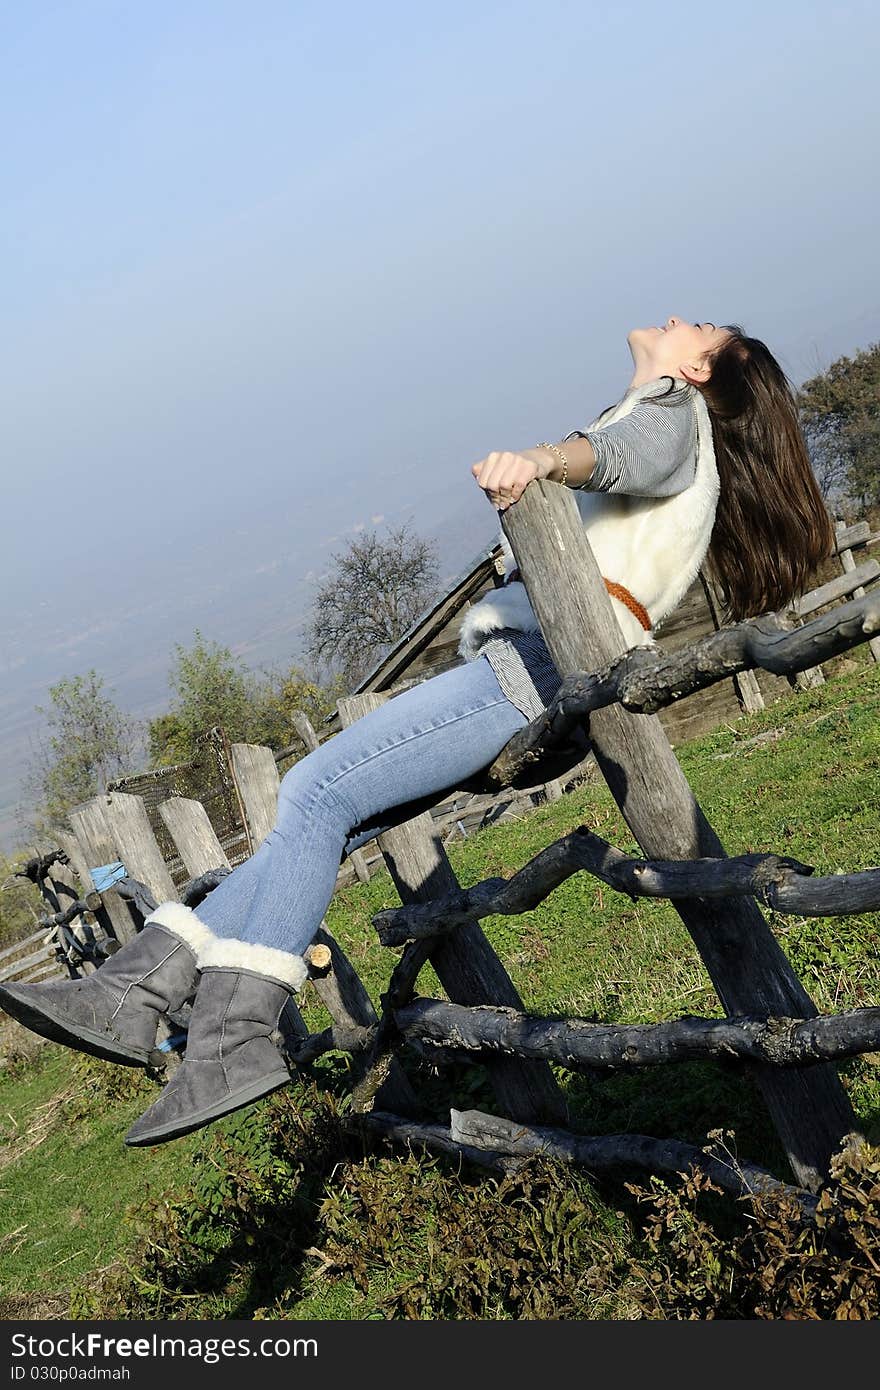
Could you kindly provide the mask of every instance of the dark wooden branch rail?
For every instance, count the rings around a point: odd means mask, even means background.
[[[880,868],[816,878],[812,866],[776,854],[757,854],[676,862],[636,860],[622,853],[583,825],[541,851],[509,879],[493,878],[433,902],[379,911],[372,919],[381,944],[391,948],[428,935],[451,931],[465,921],[496,915],[519,915],[535,908],[560,884],[579,871],[589,872],[611,887],[635,899],[641,896],[659,898],[713,898],[751,894],[779,912],[819,916],[880,910]]]
[[[516,780],[526,767],[567,743],[593,712],[617,703],[632,713],[650,714],[738,672],[760,668],[781,676],[814,667],[880,632],[880,592],[876,591],[842,605],[792,632],[782,627],[774,615],[751,619],[708,635],[689,647],[670,654],[660,654],[648,648],[634,647],[590,672],[575,672],[566,676],[555,698],[540,716],[515,735],[481,779],[489,789],[501,788]]]
[[[604,1025],[574,1018],[546,1018],[494,1007],[465,1008],[433,999],[417,999],[395,1012],[395,1021],[403,1034],[457,1050],[489,1054],[507,1053],[554,1062],[574,1070],[632,1069],[674,1062],[708,1060],[758,1062],[794,1068],[880,1050],[880,1008],[869,1008],[804,1020],[787,1018],[684,1018],[665,1023],[644,1025]]]
[[[350,1126],[364,1134],[392,1139],[409,1147],[424,1148],[466,1158],[488,1168],[505,1171],[538,1154],[582,1165],[595,1174],[658,1173],[671,1177],[696,1171],[704,1173],[723,1191],[737,1198],[762,1193],[792,1194],[806,1216],[816,1211],[816,1199],[809,1193],[781,1182],[760,1167],[677,1141],[635,1134],[580,1136],[552,1127],[528,1126],[482,1112],[452,1110],[450,1127],[403,1120],[394,1114],[376,1112],[351,1118]]]

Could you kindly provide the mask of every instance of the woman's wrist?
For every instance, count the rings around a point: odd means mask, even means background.
[[[569,469],[569,461],[567,456],[560,445],[547,442],[542,442],[536,447],[549,453],[555,461],[554,466],[546,476],[551,480],[563,485],[567,484]]]
[[[538,476],[542,479],[553,481],[560,481],[562,474],[562,465],[552,449],[545,445],[541,445],[533,448],[520,451],[521,456],[534,463],[538,469]]]

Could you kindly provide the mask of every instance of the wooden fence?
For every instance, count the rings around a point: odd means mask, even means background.
[[[736,1172],[704,1151],[677,1142],[635,1135],[588,1137],[568,1131],[566,1105],[550,1063],[573,1069],[639,1067],[699,1058],[736,1057],[748,1068],[776,1126],[804,1202],[826,1174],[831,1155],[859,1131],[834,1067],[835,1059],[880,1049],[880,1008],[821,1018],[765,921],[760,901],[782,912],[829,914],[873,911],[880,906],[880,868],[815,878],[811,867],[776,854],[728,857],[685,778],[656,712],[700,689],[762,668],[791,680],[861,643],[876,644],[880,630],[880,587],[812,617],[819,607],[874,581],[880,566],[856,566],[800,603],[799,627],[774,614],[721,629],[676,652],[626,649],[573,499],[566,490],[539,481],[504,516],[503,525],[563,684],[548,710],[510,741],[475,791],[488,799],[549,769],[559,778],[584,765],[585,740],[645,858],[633,861],[582,827],[549,846],[508,880],[492,879],[465,890],[459,885],[443,847],[443,829],[428,811],[378,837],[377,845],[403,906],[378,913],[373,921],[383,946],[402,949],[377,1008],[339,944],[322,924],[308,953],[311,984],[328,1013],[328,1027],[311,1035],[293,1003],[285,1020],[287,1055],[301,1067],[333,1048],[351,1055],[353,1126],[501,1168],[540,1148],[597,1170],[630,1167],[669,1173],[702,1167],[730,1191],[775,1185],[772,1177],[744,1163]],[[589,872],[627,895],[667,896],[683,920],[714,984],[727,1017],[626,1028],[530,1016],[479,925],[482,916],[529,911],[574,872]],[[158,802],[165,852],[142,797],[116,788],[76,809],[61,845],[31,862],[59,927],[75,935],[67,959],[79,952],[91,966],[136,930],[152,903],[177,898],[193,903],[231,862],[202,803],[179,794]],[[430,1050],[432,1056],[478,1056],[487,1069],[499,1114],[452,1111],[448,1124],[425,1117],[398,1054],[403,1043]],[[233,743],[228,758],[251,851],[274,823],[279,783],[276,757],[266,748]],[[349,724],[388,697],[369,693],[340,702],[342,723]],[[448,999],[417,998],[419,972],[429,960]],[[98,893],[90,870],[120,861],[126,877]]]

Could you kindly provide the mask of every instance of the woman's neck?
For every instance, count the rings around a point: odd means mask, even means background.
[[[636,370],[627,388],[627,393],[638,387],[662,380],[667,377],[671,377],[676,384],[686,384],[685,379],[677,376],[672,373],[658,373],[656,369],[649,367],[644,367]]]

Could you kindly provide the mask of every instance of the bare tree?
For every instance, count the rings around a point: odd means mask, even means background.
[[[376,532],[364,532],[351,541],[345,551],[333,555],[333,567],[316,594],[306,639],[309,658],[339,672],[352,685],[407,631],[437,593],[439,581],[439,559],[435,543],[418,536],[405,524],[389,530],[386,538],[380,538]]]

